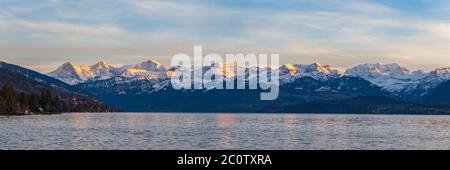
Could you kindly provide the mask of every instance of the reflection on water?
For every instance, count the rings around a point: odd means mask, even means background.
[[[219,146],[222,149],[232,149],[233,147],[233,145],[231,143],[233,133],[232,131],[234,120],[234,115],[230,114],[217,114],[216,119],[217,128],[220,129],[221,133],[217,133],[218,135],[219,136],[217,141],[215,141]]]
[[[6,116],[0,116],[0,149],[450,149],[450,116],[372,115],[325,115],[303,114],[175,114],[163,113],[159,114],[151,113],[71,113],[58,115]]]

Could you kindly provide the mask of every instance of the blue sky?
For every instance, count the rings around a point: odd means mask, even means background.
[[[247,0],[182,0],[175,1],[127,0],[0,0],[0,60],[22,65],[43,72],[47,72],[54,69],[64,62],[69,61],[82,65],[89,65],[101,60],[116,65],[135,63],[151,59],[167,64],[175,53],[192,53],[194,45],[203,45],[204,52],[229,53],[279,53],[282,63],[306,63],[318,62],[342,68],[362,63],[372,63],[376,62],[387,63],[397,62],[411,69],[429,69],[450,66],[450,1],[446,0]]]

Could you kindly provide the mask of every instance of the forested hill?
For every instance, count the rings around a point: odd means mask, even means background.
[[[22,92],[15,90],[13,86],[10,82],[5,82],[0,91],[0,114],[6,114],[10,115],[19,114],[30,114],[34,113],[47,114],[67,112],[100,112],[109,111],[110,109],[104,106],[100,103],[96,101],[81,97],[73,96],[61,96],[52,94],[49,90],[44,90],[40,93],[28,93]]]
[[[46,81],[42,81],[42,78],[47,78],[46,76],[37,78],[31,76],[20,72],[2,67],[0,67],[0,114],[16,114],[39,113],[50,113],[73,112],[102,112],[111,111],[113,110],[97,101],[77,92],[73,92],[68,89],[60,90],[63,88],[57,87],[53,84],[46,84]],[[49,76],[48,79],[52,79]]]

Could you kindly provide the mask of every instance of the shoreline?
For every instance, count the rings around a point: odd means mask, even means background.
[[[37,113],[28,114],[22,113],[0,113],[0,116],[21,116],[36,115],[52,115],[61,114],[64,112],[41,112]]]
[[[405,113],[400,113],[396,114],[390,113],[293,113],[285,112],[281,113],[271,112],[260,112],[256,113],[252,112],[171,112],[166,111],[162,112],[57,112],[59,113],[51,112],[43,112],[30,114],[26,114],[20,113],[22,114],[12,113],[0,113],[0,116],[18,116],[41,115],[58,115],[62,114],[85,113],[95,113],[93,114],[102,113],[108,113],[127,114],[131,113],[132,114],[166,114],[217,114],[230,114],[243,115],[247,114],[252,115],[250,114],[256,115],[254,114],[265,115],[302,115],[300,114],[309,115],[337,115],[335,116],[342,115],[390,115],[394,116],[399,115],[424,116],[450,116],[450,114],[442,113],[444,114],[428,113],[419,114]]]

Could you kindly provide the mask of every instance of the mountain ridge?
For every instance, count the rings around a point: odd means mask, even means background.
[[[90,66],[78,66],[69,62],[64,64],[55,71],[67,71],[62,73],[51,72],[50,76],[61,75],[66,77],[54,77],[61,79],[40,80],[61,89],[67,88],[76,90],[115,108],[127,111],[136,111],[169,112],[173,111],[186,112],[281,112],[342,113],[383,113],[440,114],[447,114],[450,103],[437,104],[423,102],[426,96],[435,95],[433,92],[440,84],[448,79],[449,69],[436,69],[430,72],[410,71],[397,64],[363,64],[341,71],[330,66],[317,63],[309,64],[284,64],[279,67],[280,75],[280,91],[279,98],[274,101],[259,101],[260,90],[224,90],[210,89],[188,90],[176,90],[171,87],[170,74],[178,68],[176,67],[167,68],[152,59],[141,63],[115,67],[102,61]],[[213,65],[201,68],[203,73],[208,69],[217,69],[213,71],[226,76],[225,81],[236,81],[235,74],[222,64],[217,67]],[[389,82],[394,81],[407,82],[403,90],[389,91],[385,84],[377,84],[376,80],[380,79]],[[24,71],[9,65],[2,64],[0,68],[3,67],[33,75],[38,73],[30,70]],[[83,80],[73,85],[69,85],[61,81],[69,81],[73,80]],[[245,68],[246,73],[255,68]]]
[[[328,81],[345,76],[358,77],[366,80],[388,92],[393,94],[401,98],[416,100],[426,95],[430,89],[436,88],[438,84],[450,79],[450,68],[441,68],[435,69],[429,72],[425,72],[421,70],[411,71],[395,63],[388,64],[374,63],[361,64],[347,69],[343,72],[328,65],[323,65],[319,63],[312,64],[284,64],[279,67],[280,75],[280,84],[286,84],[291,83],[297,79],[303,77],[311,77],[320,81]],[[99,62],[91,66],[74,66],[80,68],[80,70],[89,70],[85,73],[80,71],[76,72],[70,70],[60,69],[69,63],[64,64],[56,70],[47,74],[50,76],[56,78],[69,84],[74,85],[86,82],[90,80],[103,80],[120,77],[121,78],[125,77],[139,79],[168,79],[173,71],[173,68],[168,68],[156,61],[152,60],[148,60],[134,65],[126,65],[119,67],[113,67],[103,62]],[[226,78],[233,78],[234,74],[225,71],[223,67],[219,67],[219,72],[223,72]],[[96,72],[91,69],[96,65],[104,65],[99,69]],[[79,79],[76,77],[83,77]]]

